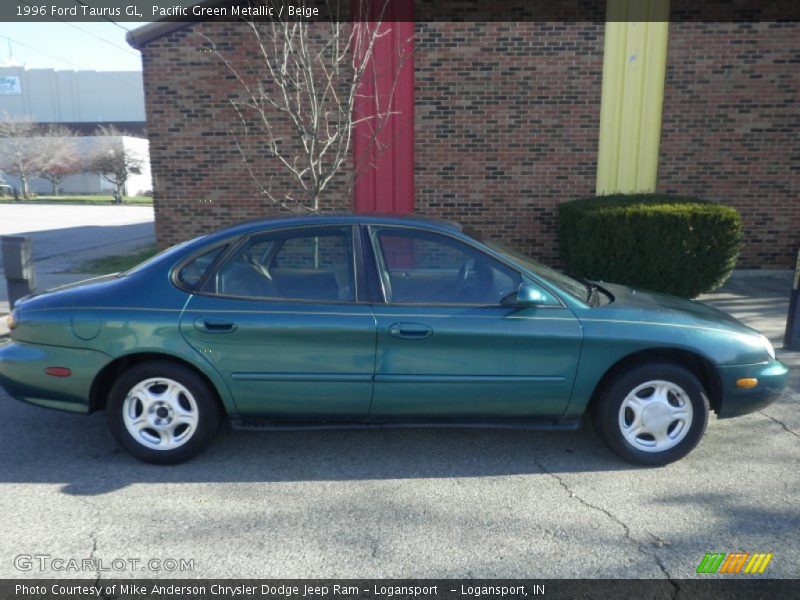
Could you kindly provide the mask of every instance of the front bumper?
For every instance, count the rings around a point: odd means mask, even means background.
[[[16,399],[40,406],[73,412],[85,413],[89,412],[89,395],[92,383],[98,372],[112,359],[103,353],[91,350],[42,345],[13,341],[8,338],[0,338],[0,386]],[[66,367],[72,371],[70,377],[55,377],[45,374],[44,369],[51,366]]]
[[[718,367],[722,385],[722,397],[721,404],[717,412],[719,418],[730,418],[758,411],[778,399],[784,390],[789,377],[789,368],[777,359],[763,363],[747,365],[725,366]],[[736,381],[743,378],[754,378],[758,380],[757,386],[747,389],[736,386]]]

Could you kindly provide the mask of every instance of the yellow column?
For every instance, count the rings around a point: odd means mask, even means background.
[[[598,195],[615,193],[652,192],[656,187],[668,37],[669,0],[607,0],[604,58],[596,191]]]

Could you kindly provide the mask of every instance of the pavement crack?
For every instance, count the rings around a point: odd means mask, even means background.
[[[573,498],[586,507],[604,514],[610,519],[623,528],[625,536],[629,540],[638,544],[638,541],[633,538],[627,525],[608,510],[602,507],[591,503],[576,494],[561,477],[545,468],[538,460],[536,464],[543,473],[556,480],[561,487]]]
[[[669,572],[660,556],[654,551],[648,551],[640,545],[639,547],[639,551],[645,554],[652,556],[665,578],[673,588],[673,592],[672,599],[675,600],[680,595],[680,586],[676,580],[672,576]]]
[[[535,464],[543,473],[556,481],[569,495],[569,497],[574,499],[584,506],[594,511],[601,513],[617,525],[622,528],[625,539],[635,545],[638,551],[644,555],[653,559],[664,577],[673,589],[672,599],[677,598],[680,592],[680,587],[676,580],[672,577],[660,556],[654,551],[648,548],[640,541],[635,538],[632,534],[630,528],[626,523],[604,507],[594,504],[585,499],[580,496],[566,483],[562,477],[546,468],[540,461],[534,460]]]
[[[782,421],[762,411],[759,411],[759,415],[760,414],[771,420],[779,425],[787,432],[797,437],[800,437],[800,434],[796,432],[790,428]]]
[[[114,600],[108,594],[105,587],[101,581],[101,565],[97,555],[98,545],[99,545],[96,531],[92,531],[89,535],[92,542],[92,548],[89,557],[95,569],[95,579],[92,586],[98,590],[99,597],[105,600]]]
[[[89,558],[95,569],[95,576],[94,587],[100,587],[101,571],[100,573],[99,563],[97,560],[96,554],[98,549],[98,542],[96,532],[93,531],[89,533],[92,544],[92,548],[90,553]]]
[[[112,600],[101,581],[102,572],[101,569],[102,564],[97,555],[99,544],[98,534],[97,530],[93,530],[88,534],[91,541],[91,549],[88,558],[94,568],[94,572],[95,578],[91,586],[99,590],[98,595],[105,600]],[[74,498],[90,507],[95,514],[95,518],[99,514],[99,510],[92,501],[82,496],[74,496]]]

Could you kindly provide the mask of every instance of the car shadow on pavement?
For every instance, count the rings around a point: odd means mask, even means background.
[[[136,484],[268,483],[362,481],[469,478],[536,475],[549,476],[561,482],[562,473],[604,473],[621,479],[640,476],[645,483],[658,472],[668,479],[698,476],[710,469],[722,469],[734,477],[743,470],[785,471],[786,462],[796,461],[796,453],[786,452],[786,442],[796,441],[796,428],[790,416],[796,412],[797,394],[790,393],[769,412],[728,420],[711,419],[706,438],[690,457],[662,470],[643,469],[626,463],[609,451],[586,421],[578,432],[555,432],[493,429],[408,429],[258,432],[232,430],[226,425],[206,452],[182,465],[158,466],[141,463],[121,449],[108,432],[103,412],[87,416],[58,412],[23,404],[0,392],[0,483],[27,483],[57,485],[62,493],[77,496],[93,496],[111,493]],[[764,449],[777,444],[784,450]]]
[[[134,483],[275,482],[403,479],[414,478],[451,478],[563,472],[635,470],[610,452],[587,423],[578,432],[559,432],[483,429],[406,429],[260,432],[231,430],[226,424],[207,452],[182,465],[156,466],[139,462],[120,448],[107,430],[103,412],[87,416],[62,413],[30,406],[0,395],[0,420],[6,424],[0,442],[1,483],[63,483],[63,493],[79,495],[104,494]]]

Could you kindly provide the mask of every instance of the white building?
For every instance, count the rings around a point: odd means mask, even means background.
[[[144,136],[145,120],[142,73],[137,71],[65,71],[50,69],[27,69],[21,66],[0,66],[0,119],[6,114],[16,117],[30,116],[37,122],[44,124],[59,124],[67,127],[80,136],[80,144],[88,153],[92,147],[92,137],[100,125],[113,126],[129,135],[118,138],[121,148],[133,152],[143,160],[142,174],[130,176],[127,183],[127,194],[132,195],[152,189],[149,161],[149,144]],[[65,194],[110,194],[114,186],[99,175],[84,173],[66,178],[61,187]],[[38,194],[52,194],[52,186],[47,180],[36,178],[30,184],[31,191]],[[19,182],[12,176],[0,173],[11,185],[19,188]]]
[[[152,189],[152,180],[149,159],[149,143],[147,139],[125,136],[111,138],[112,144],[125,152],[142,159],[141,173],[130,174],[125,185],[125,195],[130,196],[150,194]],[[103,177],[93,173],[82,173],[66,177],[60,186],[60,194],[75,195],[111,194],[115,191],[113,184]],[[29,183],[29,191],[38,195],[51,195],[53,191],[51,182],[43,178],[33,178]],[[75,138],[79,148],[88,155],[93,153],[98,143],[97,137],[86,136]],[[8,184],[20,190],[21,186],[19,178],[6,174],[2,175]],[[0,138],[0,145],[5,142]]]
[[[143,133],[145,120],[142,73],[137,71],[65,71],[50,69],[27,69],[20,66],[0,67],[0,113],[8,113],[15,116],[32,116],[37,122],[75,125],[79,128],[95,127],[99,124],[114,124],[117,128],[136,134]]]

